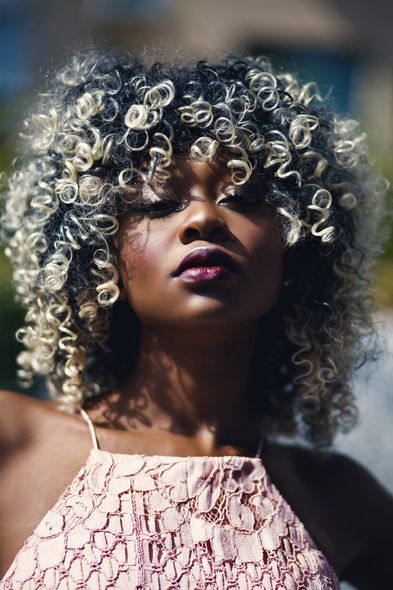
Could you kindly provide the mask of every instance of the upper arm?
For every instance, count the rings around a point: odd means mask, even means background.
[[[360,590],[374,590],[375,588],[386,587],[387,581],[391,579],[392,573],[393,504],[393,497],[377,480],[373,475],[358,463],[346,457],[341,457],[342,466],[346,468],[345,485],[345,493],[348,504],[348,510],[352,512],[353,519],[361,531],[362,537],[362,542],[359,546],[359,551],[343,571],[342,577]]]

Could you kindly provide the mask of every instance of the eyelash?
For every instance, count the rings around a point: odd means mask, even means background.
[[[140,203],[136,206],[131,208],[130,212],[146,216],[153,219],[168,216],[180,210],[185,207],[185,203],[180,203],[174,200],[165,198],[157,201],[152,202]]]
[[[131,213],[141,214],[151,219],[167,217],[185,208],[187,204],[186,202],[182,202],[172,199],[163,198],[157,201],[141,203],[131,208]],[[231,209],[242,211],[252,210],[254,208],[262,204],[262,199],[251,192],[244,192],[240,191],[233,194],[228,195],[219,201],[219,204],[225,204],[225,206]]]
[[[233,194],[228,195],[219,202],[222,203],[224,202],[232,204],[233,208],[243,210],[251,209],[255,207],[259,206],[263,203],[263,199],[258,195],[253,192],[239,191]]]

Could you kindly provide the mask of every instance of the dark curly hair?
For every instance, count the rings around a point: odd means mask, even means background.
[[[382,236],[380,229],[386,183],[371,171],[367,156],[366,138],[355,121],[341,118],[327,109],[314,83],[301,84],[291,73],[274,73],[266,57],[228,56],[219,63],[200,61],[191,65],[155,63],[122,52],[104,53],[92,51],[75,57],[57,73],[37,108],[28,116],[22,136],[24,152],[4,191],[3,236],[8,244],[6,252],[14,264],[17,296],[26,309],[26,324],[17,334],[25,349],[18,357],[20,377],[29,384],[34,374],[46,375],[50,396],[61,398],[63,410],[75,411],[85,399],[116,387],[132,366],[121,345],[127,330],[134,330],[134,359],[138,349],[138,321],[127,303],[118,301],[119,289],[113,238],[118,228],[118,216],[143,199],[141,185],[164,186],[179,155],[208,163],[219,159],[230,171],[234,185],[245,184],[253,174],[262,176],[267,187],[266,201],[273,206],[285,244],[284,276],[287,286],[266,318],[256,345],[249,385],[250,399],[269,433],[292,435],[300,434],[318,445],[330,444],[337,430],[347,431],[356,421],[356,410],[349,382],[355,369],[374,351],[373,301],[370,294],[375,256],[379,253]]]

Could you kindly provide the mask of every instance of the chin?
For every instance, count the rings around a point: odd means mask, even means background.
[[[142,325],[145,323],[154,328],[154,326],[171,330],[196,330],[201,329],[203,330],[215,328],[235,328],[241,325],[247,325],[256,323],[268,314],[272,307],[266,307],[266,309],[251,314],[249,310],[231,310],[223,306],[220,307],[216,305],[197,309],[193,309],[169,318],[168,316],[160,318],[151,318],[145,322],[142,320]]]

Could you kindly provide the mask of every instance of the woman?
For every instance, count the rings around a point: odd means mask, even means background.
[[[348,458],[328,451],[336,432],[349,430],[356,422],[356,407],[349,383],[355,368],[373,351],[372,302],[369,295],[373,259],[378,252],[385,186],[368,167],[365,139],[355,123],[328,111],[313,84],[301,85],[291,74],[274,74],[266,58],[230,57],[217,64],[149,65],[131,56],[92,53],[75,57],[57,76],[24,128],[25,155],[5,191],[4,233],[15,269],[17,295],[26,308],[26,325],[17,334],[26,349],[19,355],[20,377],[29,384],[34,374],[45,375],[52,401],[39,401],[4,391],[1,398],[1,588],[189,588],[338,589],[338,576],[363,589],[386,587],[390,579],[390,535],[393,522],[393,500],[368,472]],[[312,449],[278,443],[279,435],[309,439]]]

